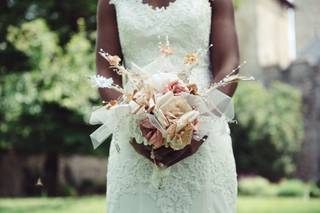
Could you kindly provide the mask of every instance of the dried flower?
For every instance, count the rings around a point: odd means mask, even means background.
[[[194,95],[198,95],[198,88],[196,84],[192,83],[193,84],[188,84],[187,87],[189,91],[189,93]]]
[[[173,50],[169,45],[165,44],[162,44],[162,42],[159,46],[160,52],[166,56],[171,55],[172,55],[174,51]]]
[[[105,78],[104,76],[98,75],[93,75],[95,76],[91,76],[90,78],[93,85],[100,88],[111,88],[113,84],[113,79],[111,78]]]
[[[107,101],[106,108],[109,109],[117,105],[118,103],[118,101],[116,100],[112,100],[108,102]]]
[[[119,56],[115,55],[111,55],[103,50],[104,49],[100,49],[99,54],[108,61],[111,66],[119,66],[120,62],[121,62],[121,58]]]
[[[166,56],[172,55],[174,51],[173,50],[170,46],[169,38],[167,34],[166,39],[166,41],[164,45],[162,42],[159,42],[159,46],[160,52]]]
[[[93,75],[95,76],[91,76],[90,78],[93,85],[99,88],[109,88],[119,92],[119,93],[124,94],[125,92],[123,88],[118,85],[113,83],[113,79],[111,78],[105,78],[104,76],[98,75]]]
[[[213,88],[217,88],[228,85],[228,84],[235,83],[241,81],[250,81],[255,80],[254,77],[250,76],[251,77],[243,76],[242,76],[238,74],[232,74],[234,75],[229,75],[225,77],[220,81],[218,82],[213,84]]]
[[[121,58],[119,56],[115,55],[116,56],[108,55],[107,58],[108,61],[111,66],[118,66],[121,61]]]
[[[187,64],[192,65],[190,64],[194,64],[198,62],[198,53],[196,52],[190,52],[192,53],[188,53],[185,57],[184,63]]]

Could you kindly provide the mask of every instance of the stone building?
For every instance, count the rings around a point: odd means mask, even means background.
[[[308,46],[315,40],[320,37],[320,17],[319,19],[320,11],[320,4],[319,0],[295,0],[295,3],[297,7],[295,14],[296,19],[296,43],[298,55]]]
[[[250,73],[260,80],[264,80],[264,72],[266,68],[275,66],[284,69],[296,58],[295,35],[294,12],[291,8],[279,3],[279,0],[241,0],[240,5],[236,13],[237,29],[239,37],[239,41],[242,61],[246,60],[248,62],[246,66],[243,70],[244,73]]]
[[[242,59],[248,61],[248,65],[241,72],[256,76],[258,80],[267,83],[272,80],[281,80],[295,86],[300,89],[303,95],[304,107],[304,114],[305,136],[302,149],[297,158],[298,165],[297,176],[305,180],[320,181],[320,71],[320,20],[318,17],[320,13],[320,7],[319,0],[297,0],[293,1],[271,0],[242,0],[236,14],[240,48]]]

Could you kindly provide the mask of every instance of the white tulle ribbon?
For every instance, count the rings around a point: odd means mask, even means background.
[[[216,89],[210,89],[206,92],[202,95],[202,96],[189,94],[187,93],[183,94],[183,95],[190,105],[195,107],[201,114],[202,115],[207,116],[211,116],[213,120],[217,117],[221,117],[224,116],[228,121],[232,121],[234,117],[234,111],[232,98],[224,93]]]
[[[207,107],[210,113],[215,115],[219,117],[224,116],[228,121],[232,121],[234,118],[234,107],[233,103],[232,98],[224,93],[217,89],[209,89],[209,91],[205,93],[204,98],[207,104]]]
[[[90,136],[94,149],[95,149],[101,145],[111,134],[116,133],[121,130],[117,128],[122,124],[123,120],[129,118],[127,117],[131,114],[130,110],[130,106],[125,104],[123,105],[119,105],[110,109],[105,108],[107,107],[102,107],[92,112],[89,122],[89,123],[93,125],[102,124],[98,129],[93,132]]]

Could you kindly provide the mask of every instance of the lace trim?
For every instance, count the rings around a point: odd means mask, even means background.
[[[170,1],[167,6],[157,7],[157,6],[153,9],[153,5],[151,5],[147,3],[143,3],[143,0],[134,0],[138,3],[147,4],[147,7],[148,5],[151,9],[157,11],[157,10],[159,11],[166,10],[178,1],[180,0]],[[109,2],[109,4],[114,4],[114,5],[118,2],[123,0],[108,0]],[[214,0],[208,0],[208,2],[214,2]]]

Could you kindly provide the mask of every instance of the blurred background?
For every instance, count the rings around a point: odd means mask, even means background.
[[[106,142],[99,150],[93,151],[89,135],[96,127],[86,124],[92,107],[99,104],[98,92],[87,81],[87,77],[95,72],[94,55],[96,22],[95,18],[97,1],[25,0],[0,0],[0,174],[0,212],[16,213],[29,212],[105,212],[106,172],[109,146]],[[240,72],[257,77],[257,82],[241,83],[234,98],[237,123],[231,126],[239,183],[239,212],[304,212],[313,213],[320,212],[320,37],[320,5],[318,0],[235,0],[237,27],[242,60],[249,62]]]

